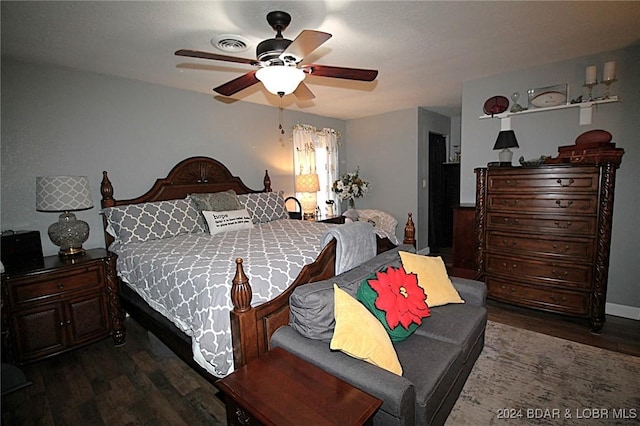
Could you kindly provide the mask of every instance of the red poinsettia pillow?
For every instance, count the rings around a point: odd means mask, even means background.
[[[423,289],[418,284],[416,274],[406,272],[403,267],[398,268],[389,267],[371,275],[361,283],[357,293],[356,298],[362,303],[375,315],[385,328],[393,342],[398,342],[404,340],[410,336],[421,323],[423,318],[430,316],[430,311],[425,301],[426,297]]]

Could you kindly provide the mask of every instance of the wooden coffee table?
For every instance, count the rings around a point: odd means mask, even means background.
[[[262,357],[252,361],[215,383],[225,396],[228,425],[253,425],[257,424],[282,426],[287,425],[356,425],[371,424],[371,419],[383,402],[280,348],[274,348]]]

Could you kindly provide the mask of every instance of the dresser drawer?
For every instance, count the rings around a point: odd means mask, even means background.
[[[487,250],[494,253],[501,252],[515,254],[537,255],[542,256],[553,256],[561,258],[570,258],[588,263],[592,262],[594,252],[593,239],[588,239],[564,237],[549,235],[505,233],[494,231],[487,232]]]
[[[571,215],[563,216],[555,215],[515,214],[492,212],[487,212],[487,229],[500,229],[515,232],[542,233],[550,233],[568,235],[576,235],[591,236],[595,234],[596,226],[596,216],[579,216]]]
[[[12,297],[12,303],[23,303],[46,298],[58,297],[72,291],[80,289],[90,289],[102,287],[103,278],[100,266],[91,266],[93,267],[80,268],[62,273],[54,273],[38,278],[37,276],[15,281],[10,284],[10,297]]]
[[[487,278],[488,294],[490,298],[523,306],[536,308],[556,312],[580,316],[587,316],[589,313],[589,304],[590,298],[589,293],[569,291],[530,286],[517,283],[509,282],[490,277]]]
[[[507,169],[505,172],[497,171],[492,171],[488,178],[488,188],[489,192],[522,192],[541,193],[556,192],[560,191],[564,193],[569,192],[582,192],[597,193],[599,182],[599,172],[597,167],[572,168],[550,167],[545,167],[538,169],[523,169],[516,172]]]
[[[592,270],[590,265],[575,263],[534,260],[526,258],[513,257],[494,254],[488,256],[486,263],[486,272],[489,274],[497,274],[514,276],[520,279],[527,279],[565,287],[582,288],[587,289],[591,288]]]
[[[534,194],[519,193],[515,194],[490,194],[487,198],[487,209],[494,211],[538,212],[548,213],[571,214],[596,214],[598,206],[598,200],[596,195],[588,194]]]

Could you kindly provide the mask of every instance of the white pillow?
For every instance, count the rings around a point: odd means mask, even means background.
[[[251,217],[246,209],[240,209],[242,210],[222,211],[202,211],[208,225],[210,234],[213,235],[223,232],[246,229],[250,229],[254,227]]]

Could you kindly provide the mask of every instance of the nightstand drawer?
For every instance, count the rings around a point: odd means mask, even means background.
[[[87,289],[98,288],[102,286],[103,280],[101,269],[96,266],[60,273],[48,274],[40,279],[31,277],[31,278],[14,282],[10,287],[10,293],[13,303],[24,303],[47,298],[57,297],[64,294],[64,293],[80,289]]]

